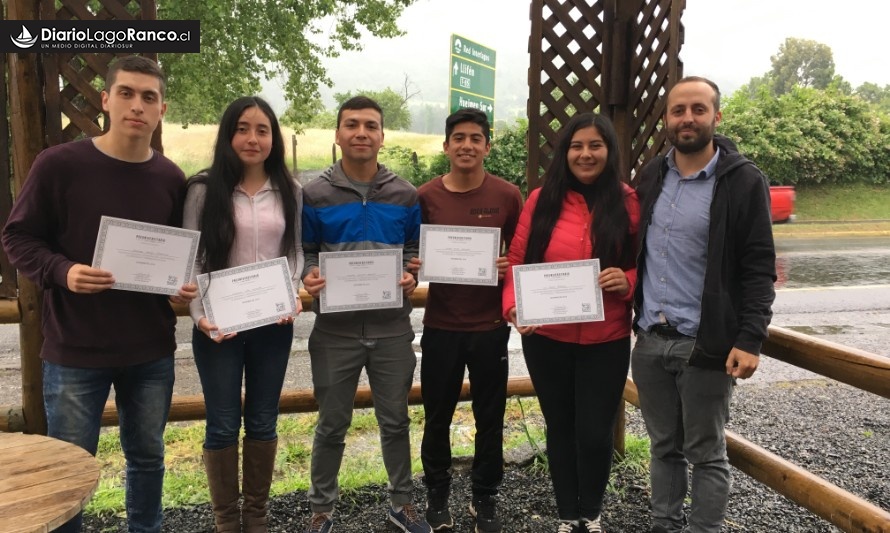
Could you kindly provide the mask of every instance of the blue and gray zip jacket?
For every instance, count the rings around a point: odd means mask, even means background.
[[[302,238],[305,261],[302,278],[319,265],[319,252],[402,248],[404,265],[412,257],[418,256],[421,217],[418,196],[415,187],[380,164],[367,196],[363,197],[351,184],[338,161],[321,175],[303,188]],[[372,339],[399,336],[411,332],[410,315],[412,308],[409,298],[404,298],[401,309],[389,309],[354,311],[320,314],[317,301],[312,304],[317,315],[315,327],[324,332],[347,337]]]

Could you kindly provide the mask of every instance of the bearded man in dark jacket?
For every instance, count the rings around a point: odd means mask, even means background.
[[[731,482],[724,427],[729,418],[730,395],[736,378],[749,378],[757,369],[762,341],[766,337],[774,298],[775,254],[771,225],[768,182],[759,169],[739,153],[732,141],[714,132],[721,119],[719,87],[706,78],[688,77],[679,81],[668,94],[664,122],[673,149],[643,167],[636,186],[642,205],[642,213],[634,328],[637,338],[632,356],[632,375],[638,387],[642,411],[651,443],[652,533],[682,532],[686,522],[683,505],[688,486],[688,464],[692,464],[691,508],[686,532],[719,532],[724,521]]]

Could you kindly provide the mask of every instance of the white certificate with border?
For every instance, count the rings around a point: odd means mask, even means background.
[[[587,260],[546,263],[513,266],[515,296],[516,296],[517,325],[523,326],[603,321],[604,317],[602,298],[602,290],[599,286],[598,281],[600,266],[598,258]]]
[[[190,230],[106,216],[102,216],[92,263],[93,267],[111,272],[115,278],[114,289],[170,295],[176,294],[182,285],[190,281],[201,232]]]
[[[403,291],[399,284],[403,271],[402,248],[357,251],[319,252],[319,273],[325,280],[325,285],[320,294],[320,313],[326,313],[403,307]]]
[[[288,263],[286,258],[281,257],[273,259],[203,274],[197,276],[199,290],[207,319],[219,328],[220,333],[225,334],[246,330],[273,323],[286,316],[294,316],[296,312],[296,296]]]
[[[498,282],[497,259],[500,248],[500,228],[422,224],[420,228],[420,258],[422,262],[418,277],[419,281],[471,285],[497,286]]]

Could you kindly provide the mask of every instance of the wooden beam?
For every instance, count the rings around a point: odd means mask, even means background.
[[[168,421],[181,421],[202,420],[206,419],[206,411],[203,395],[176,396],[174,395]],[[297,413],[316,412],[318,408],[312,389],[283,390],[279,404],[280,413]],[[515,396],[527,397],[536,395],[530,379],[526,377],[513,377],[508,379],[507,393],[508,397]],[[354,401],[354,408],[369,408],[374,406],[370,386],[362,386],[357,389]],[[118,422],[116,407],[113,401],[108,401],[104,409],[102,419],[102,426],[115,426]],[[414,383],[408,395],[408,405],[422,405],[420,383]],[[459,399],[465,402],[471,398],[470,394],[469,381],[465,379]],[[0,425],[0,431],[4,430]]]
[[[890,399],[890,358],[884,357],[867,352],[803,334],[782,327],[770,326],[769,336],[763,344],[762,352],[771,357],[884,397]]]

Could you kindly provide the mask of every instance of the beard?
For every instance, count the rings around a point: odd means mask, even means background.
[[[678,126],[667,130],[667,135],[668,139],[678,152],[685,154],[691,154],[699,152],[709,145],[713,141],[714,130],[713,126],[705,128],[695,128],[695,135],[691,137],[680,138],[678,131],[682,127]]]

